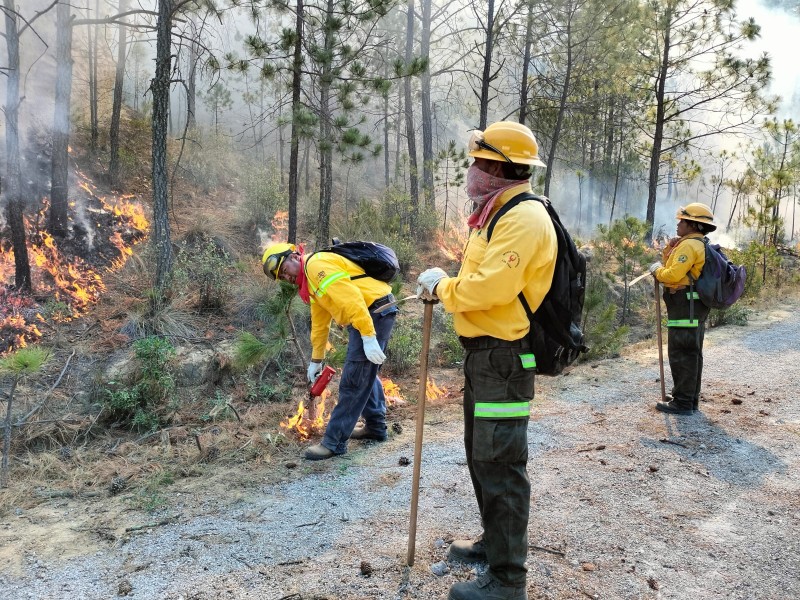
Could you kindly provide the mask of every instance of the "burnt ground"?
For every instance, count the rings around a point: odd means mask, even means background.
[[[652,408],[659,394],[657,352],[651,340],[627,350],[622,357],[578,366],[564,377],[538,379],[536,404],[529,427],[529,472],[532,484],[528,591],[530,598],[779,599],[800,597],[800,485],[799,468],[800,406],[796,390],[800,379],[800,319],[797,300],[789,300],[753,317],[749,326],[712,329],[706,336],[703,412],[690,418],[665,416]],[[169,503],[151,514],[106,494],[53,499],[31,506],[21,503],[0,518],[0,586],[6,599],[110,598],[169,599],[361,600],[383,598],[446,599],[448,586],[481,572],[481,565],[466,567],[444,563],[450,540],[480,532],[461,443],[458,370],[435,371],[436,382],[451,389],[451,396],[429,402],[426,417],[415,565],[405,567],[412,472],[414,425],[411,407],[391,412],[398,429],[386,443],[353,443],[347,456],[317,463],[302,461],[298,447],[277,448],[270,462],[218,465],[199,477],[185,477],[163,488]]]

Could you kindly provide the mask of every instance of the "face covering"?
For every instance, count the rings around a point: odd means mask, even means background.
[[[469,198],[475,204],[475,208],[468,219],[469,228],[482,228],[487,220],[497,198],[506,190],[524,183],[524,180],[507,179],[491,175],[479,169],[473,164],[467,169],[466,186],[466,191]]]

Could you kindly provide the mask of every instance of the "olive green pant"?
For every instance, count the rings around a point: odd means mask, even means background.
[[[668,322],[668,358],[673,381],[672,395],[677,406],[698,409],[703,367],[703,355],[702,350],[704,339],[705,325],[709,310],[698,298],[691,302],[689,296],[692,292],[687,288],[673,293],[666,289],[663,296],[667,308]]]
[[[528,351],[517,348],[499,347],[489,349],[467,350],[464,365],[465,379],[464,402],[464,439],[467,462],[484,528],[483,538],[491,574],[504,585],[520,586],[525,584],[527,570],[525,566],[528,548],[527,532],[530,504],[530,484],[527,473],[528,446],[527,439],[528,417],[516,418],[484,418],[475,416],[475,403],[494,403],[527,402],[533,399],[535,370],[523,368],[520,356]]]

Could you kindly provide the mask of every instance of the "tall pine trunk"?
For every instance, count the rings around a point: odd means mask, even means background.
[[[299,129],[299,114],[302,107],[301,98],[302,72],[303,15],[304,11],[303,0],[296,0],[296,8],[295,43],[293,61],[292,92],[292,121],[290,145],[289,174],[288,241],[292,243],[296,243],[297,233],[297,211],[299,180],[299,144],[300,140]]]
[[[433,124],[431,100],[430,48],[432,0],[422,0],[422,20],[420,50],[421,58],[425,60],[427,64],[421,76],[421,101],[423,160],[423,186],[425,203],[431,210],[435,208],[433,165],[434,160],[433,151]]]
[[[119,136],[123,91],[127,44],[127,31],[124,22],[119,23],[117,60],[113,96],[112,115],[109,135],[110,149],[110,155],[109,178],[112,185],[117,185],[119,181]],[[119,13],[123,13],[127,10],[128,0],[119,0]]]
[[[65,2],[60,2],[57,7],[56,71],[53,140],[51,163],[51,199],[48,229],[53,236],[64,237],[67,233],[68,184],[69,158],[70,103],[72,79],[72,41],[71,6]]]
[[[154,284],[156,294],[154,300],[159,305],[163,302],[171,275],[173,259],[168,212],[167,134],[171,60],[171,22],[173,6],[172,0],[159,0],[156,30],[156,48],[155,71],[151,84],[152,102],[152,167],[153,189],[153,235],[152,242],[155,250],[156,266]]]
[[[411,227],[412,233],[417,226],[419,219],[418,162],[417,164],[415,129],[413,114],[412,89],[411,75],[406,75],[404,83],[406,134],[409,158],[409,174],[411,205]],[[406,67],[410,68],[413,56],[414,28],[414,0],[408,0],[407,7],[407,31],[405,51],[405,59]]]
[[[23,202],[21,196],[21,169],[19,157],[19,131],[18,116],[20,100],[19,94],[20,82],[20,67],[19,38],[14,0],[3,0],[6,29],[5,33],[7,49],[7,70],[5,115],[6,119],[6,176],[7,220],[11,233],[15,262],[15,288],[21,291],[31,291],[31,274],[27,249],[23,213]]]

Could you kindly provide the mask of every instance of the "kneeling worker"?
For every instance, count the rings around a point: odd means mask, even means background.
[[[388,438],[385,398],[382,385],[377,376],[380,366],[386,358],[384,353],[392,332],[398,310],[395,306],[378,313],[372,312],[379,307],[394,301],[390,285],[364,275],[364,269],[348,259],[332,252],[318,252],[304,256],[301,249],[290,243],[277,243],[268,247],[262,256],[263,270],[273,280],[279,279],[298,286],[298,294],[305,304],[310,304],[312,357],[307,370],[308,382],[313,383],[321,372],[332,319],[348,328],[349,336],[346,358],[339,385],[339,396],[321,443],[306,449],[305,458],[309,460],[322,460],[347,452],[347,439],[371,439],[382,441]],[[364,426],[353,429],[361,415],[364,419]]]

